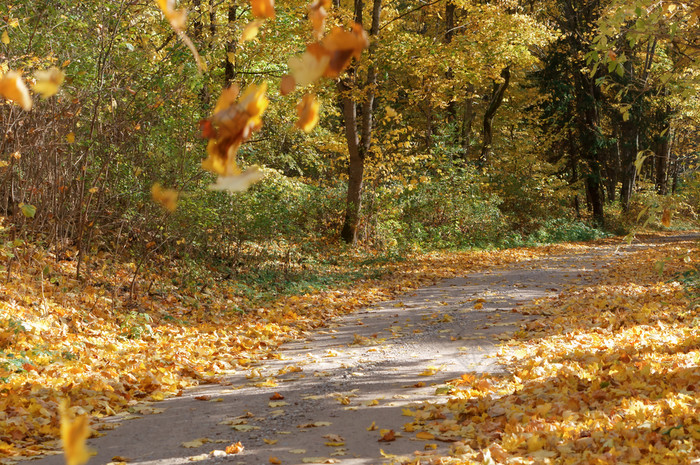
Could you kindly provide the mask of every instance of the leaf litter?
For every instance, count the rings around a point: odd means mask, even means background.
[[[450,443],[454,461],[491,460],[524,463],[554,458],[558,461],[616,458],[673,461],[673,457],[696,457],[694,442],[699,434],[694,392],[700,383],[698,371],[697,308],[689,310],[683,288],[671,278],[697,260],[697,251],[679,251],[670,246],[638,254],[615,273],[610,272],[607,284],[563,293],[558,299],[520,308],[521,312],[544,316],[517,333],[517,339],[507,343],[500,356],[514,374],[508,377],[466,375],[454,383],[445,403],[425,408],[404,428],[427,432],[438,441]],[[0,297],[0,340],[5,354],[16,354],[22,363],[0,363],[0,372],[7,392],[0,400],[0,457],[3,462],[56,450],[59,433],[58,404],[68,397],[75,411],[90,416],[95,430],[101,429],[101,418],[138,406],[140,402],[180,395],[185,388],[203,382],[222,382],[227,371],[247,369],[252,362],[275,356],[275,348],[285,340],[298,337],[330,317],[349,312],[443,278],[457,276],[474,269],[524,260],[560,250],[574,251],[580,246],[570,245],[496,252],[427,254],[408,263],[391,264],[391,272],[378,279],[360,281],[351,287],[281,298],[253,311],[233,317],[227,309],[231,299],[213,299],[206,309],[192,305],[187,296],[141,297],[137,305],[146,311],[127,313],[128,304],[101,292],[93,286],[70,281],[73,262],[51,262],[55,273],[63,273],[65,289],[60,292],[45,289],[41,305],[31,305],[31,295],[41,295],[35,279],[19,279],[4,288]],[[640,275],[646,264],[664,259],[663,276],[652,270]],[[133,338],[124,315],[142,332]],[[667,260],[674,253],[680,258]]]

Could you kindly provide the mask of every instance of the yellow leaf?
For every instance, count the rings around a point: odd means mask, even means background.
[[[371,425],[365,429],[368,431],[373,431],[377,430],[376,422],[373,421]]]
[[[345,443],[343,442],[326,442],[325,445],[329,447],[341,447],[345,445]]]
[[[176,190],[170,189],[163,189],[159,182],[152,185],[151,192],[153,201],[159,204],[169,212],[173,212],[176,208],[179,194]]]
[[[288,453],[297,454],[302,454],[306,453],[306,450],[304,449],[293,449],[288,451],[290,452]]]
[[[421,376],[432,376],[439,372],[441,369],[440,367],[428,366],[426,370],[419,374]]]
[[[273,445],[277,443],[278,441],[277,439],[271,440],[272,439],[263,438],[263,440],[266,444]]]
[[[527,443],[528,452],[534,452],[542,449],[546,444],[546,439],[537,435],[533,435],[528,438]]]
[[[15,71],[10,71],[0,78],[0,95],[6,99],[14,102],[22,107],[26,111],[30,110],[32,106],[32,101],[30,97],[29,92],[19,73]]]
[[[35,74],[36,83],[31,87],[35,92],[40,94],[44,98],[48,98],[56,94],[58,91],[65,78],[65,73],[61,70],[55,67],[50,68],[50,69],[42,71],[37,71]]]
[[[206,443],[210,442],[212,441],[208,438],[199,438],[194,440],[186,442],[181,443],[181,446],[185,448],[197,448],[201,446]]]
[[[416,439],[431,440],[435,438],[435,437],[433,434],[426,432],[423,431],[416,434]]]
[[[10,41],[9,35],[6,30],[2,34],[0,41],[2,41],[3,44],[8,45],[9,45]]]
[[[253,39],[258,35],[260,26],[263,24],[263,20],[256,20],[249,23],[244,29],[241,36],[241,42],[249,41]]]
[[[60,425],[62,445],[66,461],[66,465],[83,465],[88,461],[91,455],[91,451],[87,448],[85,443],[90,434],[89,420],[86,414],[76,417],[70,409],[67,400],[63,400],[60,405],[59,409],[60,417]]]
[[[288,60],[288,65],[290,70],[290,74],[298,86],[303,87],[314,82],[322,77],[330,61],[330,57],[326,55],[318,57],[307,51],[299,57],[293,57]]]
[[[72,132],[71,132],[66,135],[66,141],[70,144],[74,143],[75,141],[75,134]]]
[[[330,459],[326,457],[306,457],[302,459],[302,463],[327,463]]]
[[[184,31],[186,25],[187,13],[185,9],[176,10],[174,7],[175,1],[173,0],[156,0],[157,4],[175,31]]]

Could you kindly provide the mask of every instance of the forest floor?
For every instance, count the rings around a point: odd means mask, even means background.
[[[73,361],[27,362],[16,395],[25,390],[24,408],[12,404],[14,391],[3,399],[6,413],[0,419],[2,438],[21,436],[8,426],[34,422],[46,427],[46,437],[57,423],[53,408],[59,397],[69,397],[79,412],[93,413],[96,437],[88,441],[98,454],[89,463],[179,464],[195,461],[246,464],[342,463],[347,464],[476,462],[481,463],[543,463],[620,462],[685,463],[700,458],[700,401],[695,394],[700,388],[700,318],[696,299],[681,273],[698,266],[698,234],[646,236],[629,245],[620,239],[498,252],[439,255],[402,265],[386,277],[359,282],[346,289],[285,298],[273,309],[260,309],[255,318],[233,322],[211,319],[188,325],[151,324],[143,337],[106,339],[110,330],[99,331],[95,321],[76,331],[77,320],[63,321],[67,334],[83,331],[82,354]],[[57,449],[58,442],[37,441],[36,429],[15,442],[17,450],[7,441],[7,461]],[[62,463],[64,458],[56,454],[34,462],[48,465]],[[193,380],[208,383],[184,390]]]

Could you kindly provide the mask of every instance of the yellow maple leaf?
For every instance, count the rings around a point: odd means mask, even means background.
[[[86,440],[90,435],[89,421],[88,416],[84,414],[76,417],[70,409],[68,401],[64,399],[59,406],[61,439],[66,462],[66,465],[81,465],[86,464],[92,454],[90,450],[86,447]]]
[[[4,44],[7,45],[9,45],[10,41],[9,35],[7,31],[3,31],[0,41]]]

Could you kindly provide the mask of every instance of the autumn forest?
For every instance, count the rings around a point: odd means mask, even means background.
[[[191,387],[217,385],[240,403],[248,389],[268,394],[272,418],[250,408],[221,423],[234,432],[218,451],[211,437],[179,438],[174,447],[190,460],[230,460],[241,463],[341,463],[352,456],[380,463],[685,463],[700,460],[700,333],[699,214],[700,204],[700,3],[696,0],[260,0],[6,0],[0,6],[0,401],[0,464],[57,454],[68,464],[146,462],[128,451],[107,457],[94,439],[111,434],[110,418],[161,414],[160,402],[188,398]],[[370,380],[373,356],[400,357],[392,341],[419,346],[445,339],[433,361],[413,368],[419,378],[402,386],[429,393],[431,400],[396,409],[404,425],[366,415],[360,429],[349,419],[342,434],[326,419],[292,420],[283,388],[310,378],[322,383],[297,401],[330,402],[346,415],[383,406],[384,398],[359,399],[364,388],[342,382],[330,393],[333,371],[306,366],[318,348],[308,341],[308,356],[273,371],[274,360],[284,360],[282,344],[315,338],[330,331],[340,342],[345,315],[386,304],[397,316],[358,321],[349,340],[317,357],[338,357],[339,367],[361,366]],[[277,447],[287,437],[266,427],[277,416],[294,430],[288,441],[307,444],[302,433],[318,430],[318,447]],[[361,452],[352,447],[359,430],[378,445]],[[409,305],[409,299],[447,281],[453,286]],[[192,394],[199,401],[229,402],[227,396]],[[472,288],[481,274],[506,277]],[[419,399],[399,387],[390,399]],[[471,369],[458,361],[468,353],[475,357]],[[410,434],[415,444],[397,450]],[[366,350],[356,361],[351,349]]]

